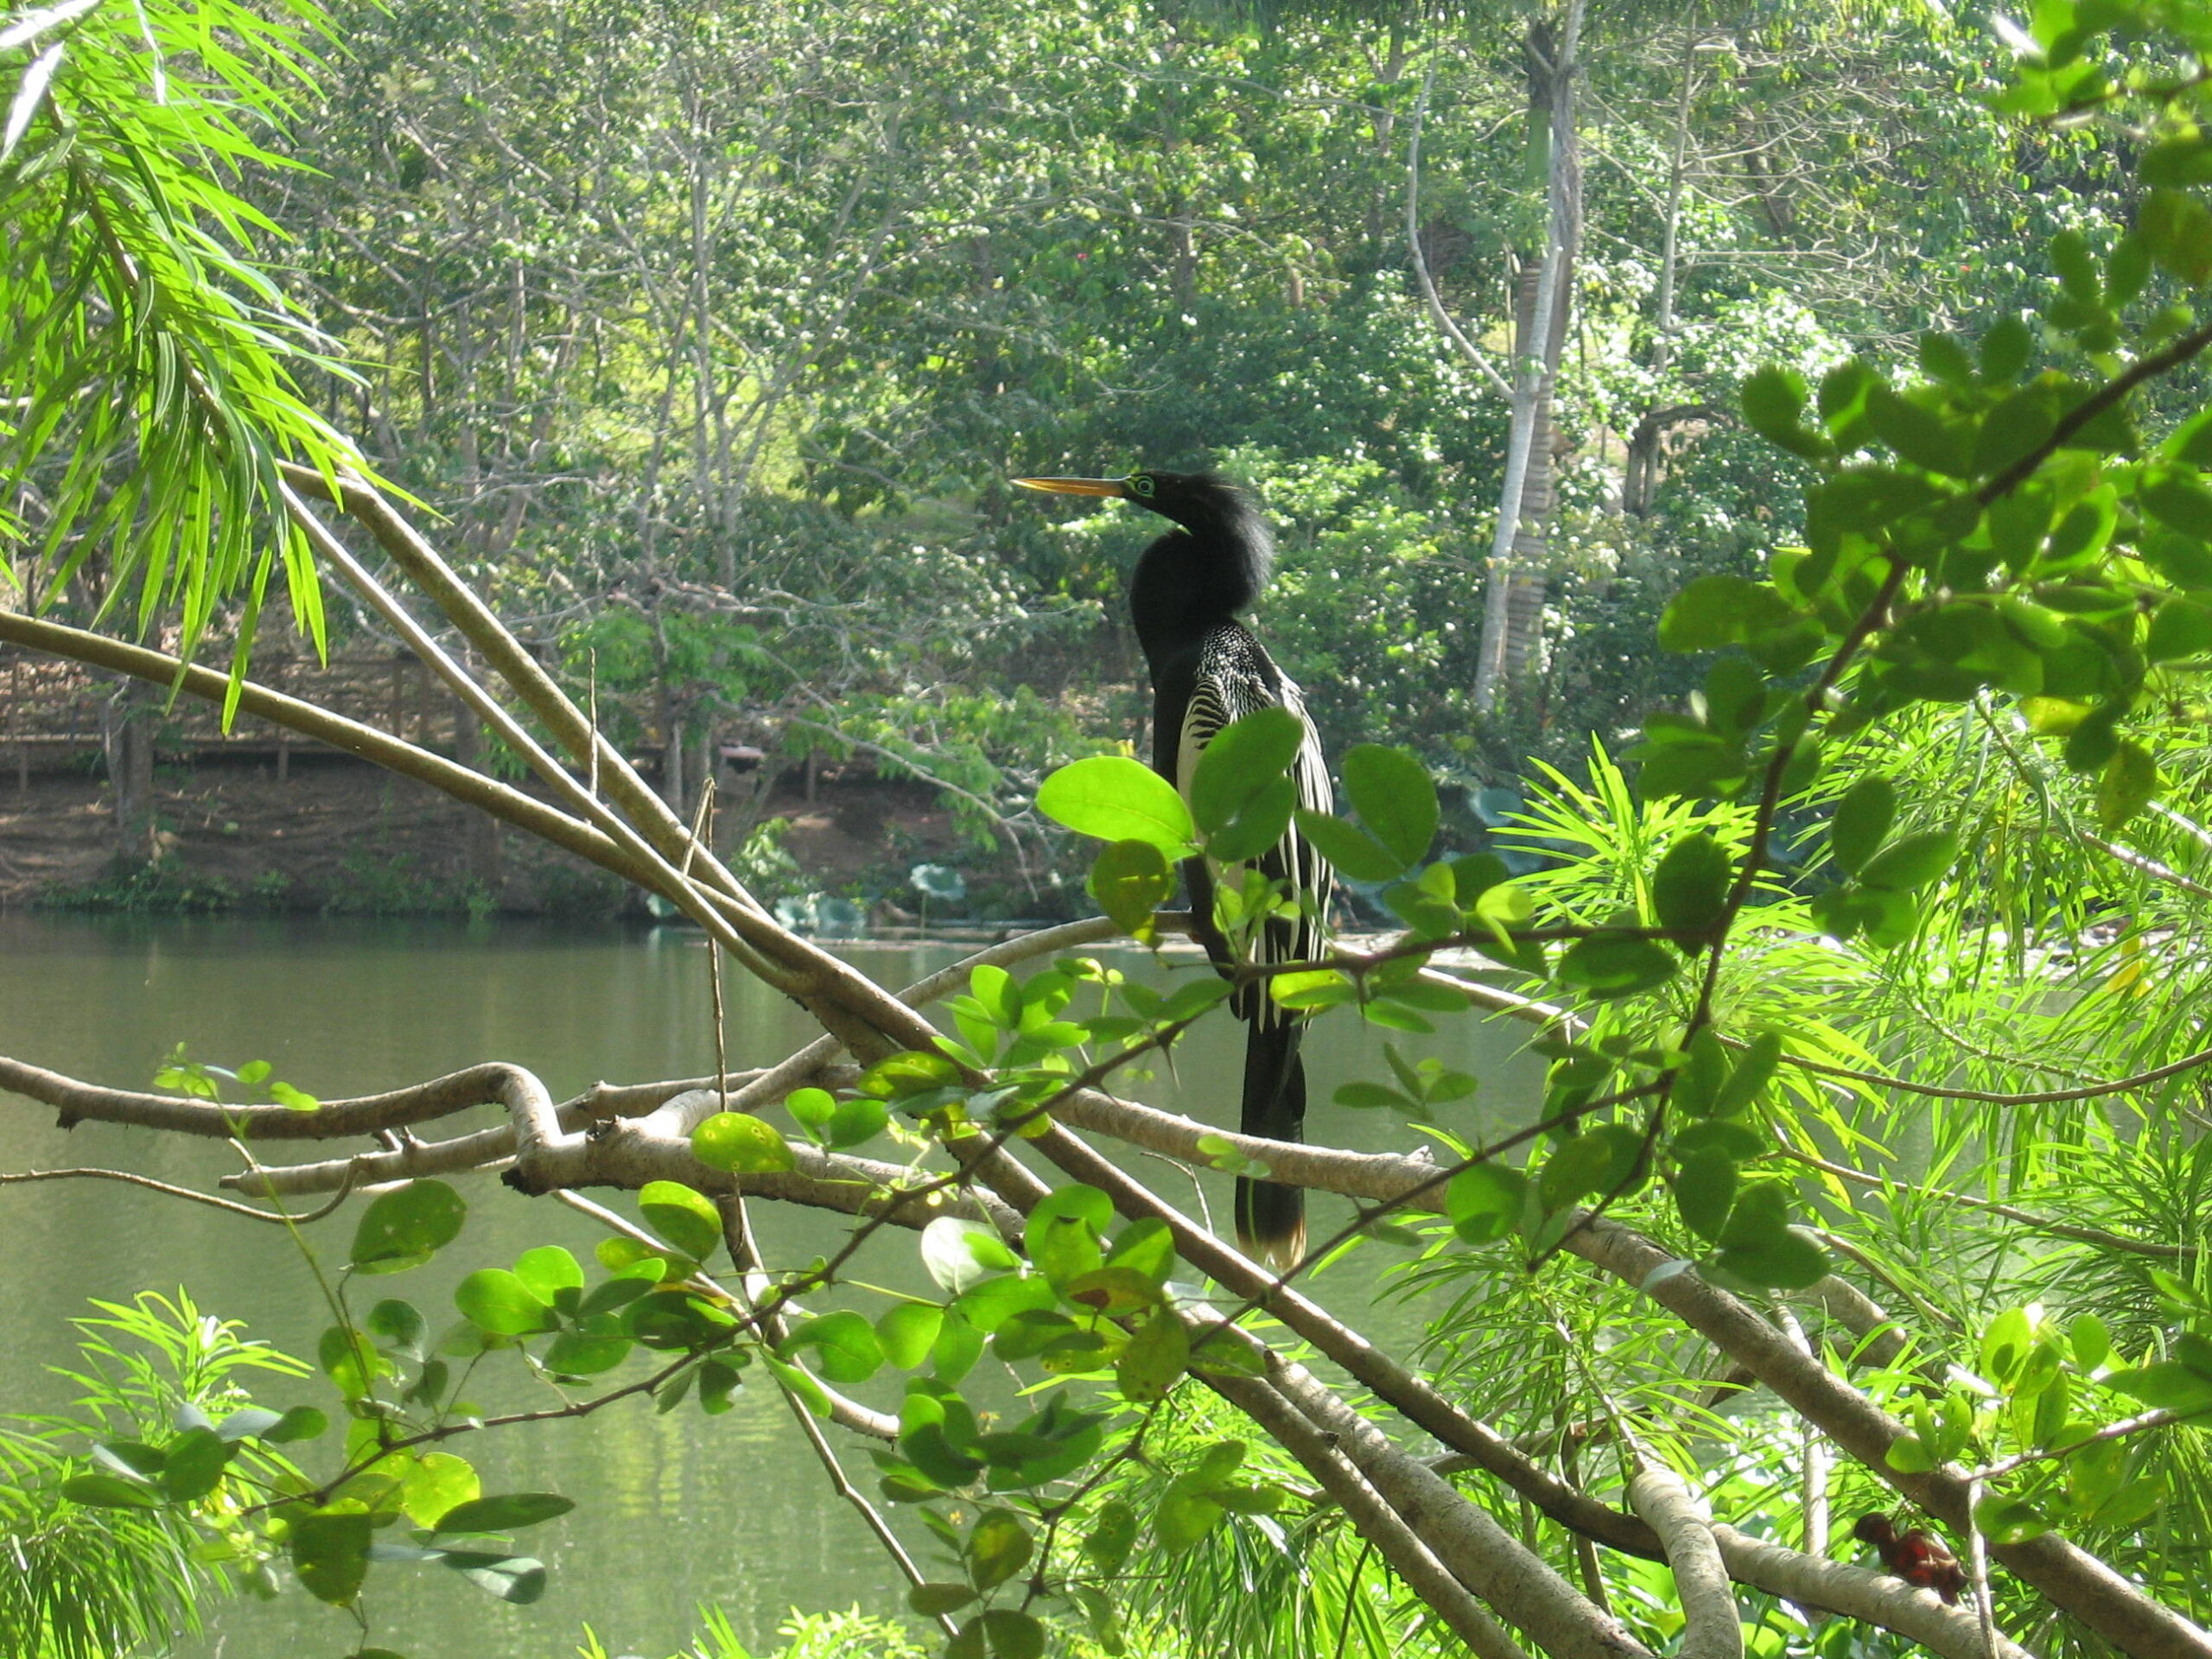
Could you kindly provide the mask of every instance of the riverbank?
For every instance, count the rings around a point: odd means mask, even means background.
[[[213,765],[157,770],[154,791],[157,861],[127,870],[118,866],[112,790],[99,775],[44,771],[0,783],[0,910],[48,907],[204,913],[263,911],[339,915],[524,915],[576,920],[613,918],[637,909],[638,896],[609,874],[520,835],[505,831],[421,784],[346,760],[295,755],[284,778],[268,765]],[[935,862],[966,870],[971,891],[990,891],[995,861],[963,837],[927,786],[861,776],[819,778],[813,801],[797,772],[772,790],[760,817],[789,823],[774,841],[790,863],[774,872],[792,890],[855,898],[896,922],[916,902],[906,874],[914,863]]]

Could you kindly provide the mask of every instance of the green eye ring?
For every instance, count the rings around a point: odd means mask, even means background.
[[[1149,474],[1140,473],[1130,475],[1127,481],[1127,486],[1133,494],[1148,499],[1155,493],[1155,482]]]

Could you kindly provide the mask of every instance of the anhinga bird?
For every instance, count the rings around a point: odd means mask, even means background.
[[[1948,1604],[1955,1604],[1966,1586],[1966,1575],[1949,1546],[1927,1531],[1916,1529],[1899,1533],[1890,1516],[1876,1511],[1862,1516],[1853,1529],[1855,1539],[1875,1546],[1884,1564],[1892,1574],[1910,1584],[1933,1590]]]
[[[1123,499],[1167,518],[1179,526],[1153,542],[1139,559],[1129,593],[1130,613],[1155,692],[1153,766],[1187,798],[1198,755],[1223,727],[1262,709],[1281,706],[1298,717],[1305,734],[1291,771],[1299,805],[1324,814],[1332,810],[1332,795],[1319,741],[1298,688],[1236,617],[1252,605],[1267,581],[1274,550],[1268,528],[1244,495],[1215,475],[1140,471],[1122,480],[1021,478],[1017,484],[1045,492]],[[1240,1125],[1245,1134],[1289,1141],[1301,1139],[1306,1100],[1300,1041],[1303,1016],[1276,1003],[1264,982],[1240,987],[1231,1006],[1249,1027]],[[1251,958],[1262,964],[1311,960],[1321,952],[1332,875],[1330,867],[1293,824],[1256,864],[1271,880],[1287,885],[1288,905],[1264,918],[1250,941]],[[1241,1246],[1281,1269],[1303,1256],[1305,1233],[1303,1192],[1278,1183],[1239,1179],[1235,1217]],[[1197,936],[1224,974],[1237,965],[1235,951],[1214,920],[1215,868],[1201,857],[1185,863]],[[1243,865],[1222,872],[1231,886],[1241,884]]]

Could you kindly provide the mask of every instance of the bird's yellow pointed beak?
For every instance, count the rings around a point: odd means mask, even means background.
[[[1118,480],[1047,477],[1017,477],[1011,480],[1017,486],[1041,492],[1095,497],[1126,497],[1128,493],[1125,482]]]

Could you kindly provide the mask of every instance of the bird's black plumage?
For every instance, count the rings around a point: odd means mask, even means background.
[[[1256,600],[1270,572],[1273,538],[1248,498],[1213,474],[1138,473],[1123,480],[1023,480],[1023,484],[1068,493],[1117,496],[1160,513],[1179,526],[1150,543],[1138,562],[1129,595],[1131,617],[1154,690],[1154,766],[1187,796],[1198,756],[1222,728],[1263,708],[1283,707],[1300,718],[1305,735],[1291,772],[1300,805],[1326,814],[1333,800],[1318,739],[1298,688],[1236,617]],[[1300,1140],[1306,1102],[1300,1015],[1277,1004],[1262,982],[1241,988],[1231,1004],[1248,1027],[1240,1127],[1245,1134],[1280,1140]],[[1294,907],[1268,916],[1249,943],[1252,957],[1264,963],[1310,960],[1321,954],[1332,874],[1329,866],[1293,824],[1256,864],[1272,880],[1287,886]],[[1303,1191],[1276,1183],[1240,1179],[1236,1189],[1236,1228],[1243,1246],[1281,1268],[1296,1262],[1304,1251]],[[1214,921],[1215,867],[1203,857],[1185,864],[1198,935],[1215,963],[1225,970],[1236,964],[1235,949]],[[1218,873],[1240,882],[1242,865]]]

